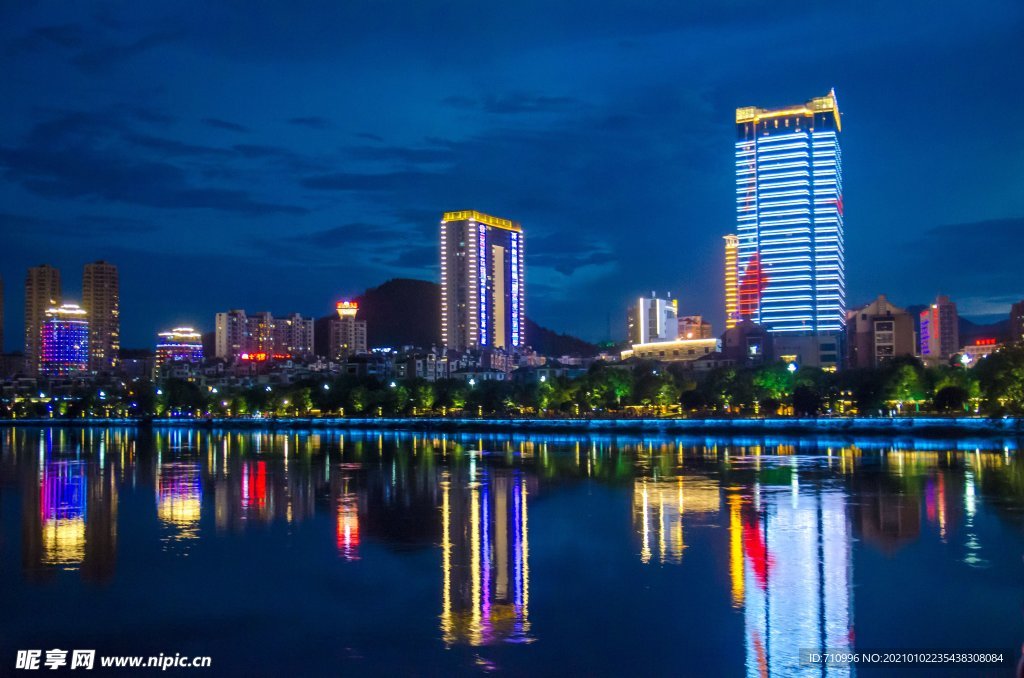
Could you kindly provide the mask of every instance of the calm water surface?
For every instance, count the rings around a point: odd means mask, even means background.
[[[12,673],[16,649],[93,648],[100,654],[212,655],[212,675],[304,675],[497,673],[542,675],[854,675],[854,669],[800,666],[799,649],[998,649],[1007,662],[987,675],[1012,675],[1024,640],[1024,466],[1013,443],[978,448],[923,441],[853,444],[842,441],[503,436],[343,433],[280,433],[17,428],[0,430],[0,675]],[[892,671],[859,666],[860,675],[885,675]]]

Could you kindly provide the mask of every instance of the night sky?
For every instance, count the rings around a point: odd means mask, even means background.
[[[62,269],[66,299],[79,299],[82,264],[101,257],[120,266],[124,346],[151,347],[155,332],[184,322],[210,331],[215,311],[231,308],[325,315],[336,300],[396,276],[437,280],[437,223],[444,210],[475,209],[520,221],[527,233],[527,314],[546,326],[596,340],[622,336],[626,301],[650,289],[678,294],[682,313],[703,313],[722,329],[722,236],[735,229],[734,108],[801,103],[834,87],[843,117],[848,301],[857,306],[883,291],[897,304],[925,303],[940,292],[951,294],[965,316],[1005,316],[1010,302],[1024,297],[1024,4],[1017,0],[948,3],[928,1],[839,3],[514,1],[509,3],[396,1],[130,3],[0,2],[0,102],[0,273],[5,281],[6,350],[21,350],[24,269],[45,261]]]

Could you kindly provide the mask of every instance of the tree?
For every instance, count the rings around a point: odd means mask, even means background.
[[[812,386],[806,384],[802,384],[795,387],[792,397],[793,407],[795,414],[799,416],[816,416],[821,408],[822,400],[820,393]]]
[[[966,409],[966,405],[969,399],[969,394],[967,390],[959,386],[953,385],[949,385],[943,387],[937,391],[933,399],[934,408],[941,412],[947,412]]]

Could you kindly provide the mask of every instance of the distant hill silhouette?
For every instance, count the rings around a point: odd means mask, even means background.
[[[372,347],[397,347],[409,345],[424,347],[440,346],[440,286],[432,282],[414,279],[396,278],[368,290],[356,298],[359,304],[359,318],[366,320],[368,344]],[[570,335],[561,334],[541,326],[526,318],[526,342],[541,354],[554,356],[567,355],[593,355],[598,351],[596,346]]]

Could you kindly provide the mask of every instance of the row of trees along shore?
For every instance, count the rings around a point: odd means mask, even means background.
[[[988,356],[971,369],[953,365],[925,368],[917,359],[900,357],[878,368],[828,372],[814,368],[793,369],[783,362],[748,368],[729,367],[712,370],[698,379],[681,365],[640,362],[626,366],[597,363],[576,379],[560,377],[531,383],[510,381],[418,380],[384,381],[346,377],[312,379],[288,385],[256,385],[244,387],[204,387],[192,381],[168,380],[155,384],[143,381],[94,384],[60,396],[8,400],[0,405],[0,416],[11,418],[147,417],[312,416],[631,416],[849,416],[910,415],[921,413],[998,416],[1024,414],[1024,346],[1014,346]]]

